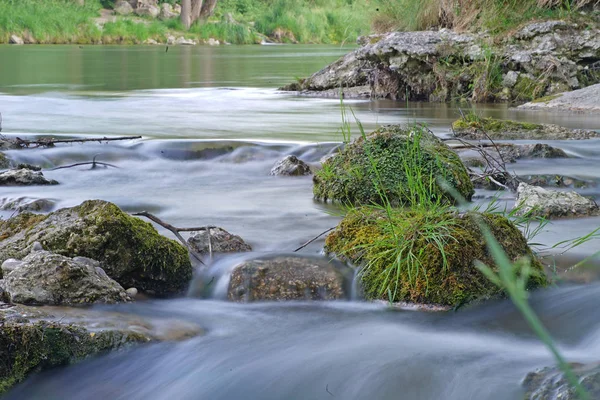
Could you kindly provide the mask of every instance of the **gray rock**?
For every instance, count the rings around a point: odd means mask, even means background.
[[[195,45],[196,43],[195,41],[188,39],[187,39],[183,37],[179,37],[174,43],[174,44],[179,45]]]
[[[253,301],[308,300],[333,300],[349,298],[349,280],[352,275],[351,271],[340,263],[323,258],[292,256],[278,256],[271,258],[263,258],[246,261],[236,267],[232,272],[228,290],[228,300],[249,302]]]
[[[133,13],[134,9],[131,4],[127,1],[123,0],[120,0],[115,3],[114,8],[113,8],[116,14],[121,15],[129,15]]]
[[[12,259],[8,259],[3,262],[0,268],[0,278],[3,276],[7,275],[15,269],[22,265],[25,262],[18,260],[14,259],[10,258]]]
[[[159,44],[156,40],[149,38],[151,39],[146,39],[143,43],[143,44],[150,45],[157,45]]]
[[[160,7],[160,11],[159,18],[163,20],[175,18],[179,16],[180,15],[176,12],[175,12],[171,4],[167,3],[163,3]]]
[[[40,242],[36,242],[38,241],[34,242],[32,246],[31,247],[31,252],[33,252],[44,251],[43,247]]]
[[[135,298],[136,295],[137,297],[138,291],[136,288],[130,288],[126,290],[127,295],[132,298]]]
[[[23,259],[23,263],[4,276],[4,289],[11,302],[22,304],[69,305],[97,303],[111,303],[124,302],[129,300],[125,290],[116,282],[105,275],[101,275],[87,263],[82,263],[70,258],[46,251],[38,251],[32,253]]]
[[[600,112],[600,83],[581,89],[541,98],[535,101],[524,104],[518,107],[521,109],[529,109],[568,112]]]
[[[55,185],[59,183],[54,180],[47,180],[43,175],[42,171],[34,171],[27,169],[13,169],[15,170],[10,170],[0,173],[0,186],[15,186],[38,185]]]
[[[5,221],[0,221],[0,262],[9,258],[24,259],[34,242],[40,242],[45,249],[69,257],[83,256],[100,261],[106,273],[124,287],[135,287],[147,293],[164,296],[178,293],[186,288],[192,276],[192,268],[187,249],[177,242],[159,235],[152,225],[138,218],[127,215],[114,204],[99,200],[87,201],[76,207],[61,209],[47,215],[42,215],[25,212]]]
[[[514,87],[517,82],[519,76],[519,72],[513,71],[509,71],[504,75],[503,80],[503,86],[510,88]]]
[[[531,23],[527,25],[515,34],[515,38],[523,40],[526,39],[530,39],[536,36],[552,32],[558,29],[563,29],[567,28],[567,22],[560,20],[537,22]]]
[[[234,235],[221,228],[216,227],[197,233],[188,239],[188,243],[198,254],[209,254],[209,250],[213,253],[221,253],[244,252],[250,251],[253,249],[240,236]]]
[[[38,199],[26,197],[21,197],[17,198],[4,198],[0,199],[0,210],[12,210],[21,212],[25,211],[46,212],[51,210],[55,205],[55,201],[50,199]]]
[[[547,367],[537,371],[529,373],[523,381],[523,385],[526,391],[525,400],[576,400],[580,398],[558,367]],[[586,365],[578,363],[571,363],[570,365],[581,384],[591,399],[600,399],[600,363]]]
[[[176,40],[176,38],[174,36],[170,35],[167,38],[167,45],[174,45]]]
[[[20,37],[16,35],[11,35],[9,39],[9,44],[22,45],[24,44],[24,40]]]
[[[10,164],[10,160],[4,153],[0,152],[0,169],[5,169],[9,168]],[[2,143],[0,143],[0,150],[2,147]]]
[[[216,46],[220,45],[220,42],[217,40],[213,38],[209,38],[206,43],[207,44],[210,46]]]
[[[160,13],[160,10],[158,6],[149,4],[147,5],[142,5],[138,6],[135,10],[135,14],[139,15],[140,16],[146,16],[154,18],[158,17]]]
[[[270,175],[283,176],[303,176],[312,174],[310,167],[303,161],[292,155],[288,155],[274,165],[270,172]]]
[[[529,185],[525,183],[521,183],[518,188],[515,207],[517,215],[523,215],[527,214],[549,218],[572,217],[598,215],[599,211],[598,205],[592,200],[584,197],[575,192],[562,192]]]

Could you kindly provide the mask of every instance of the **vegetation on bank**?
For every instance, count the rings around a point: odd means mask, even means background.
[[[533,19],[568,18],[581,8],[591,4],[593,0],[526,0],[520,1],[480,0],[372,0],[368,2],[360,0],[220,0],[213,15],[208,21],[195,23],[188,32],[178,18],[162,21],[134,16],[118,17],[116,22],[99,22],[100,10],[114,3],[109,0],[86,0],[84,7],[71,0],[0,0],[0,43],[8,43],[11,33],[28,38],[34,43],[77,43],[81,44],[104,43],[142,43],[149,38],[164,43],[169,35],[180,36],[197,40],[212,38],[222,41],[237,44],[259,43],[267,37],[279,42],[300,43],[353,43],[359,35],[396,30],[420,30],[435,27],[447,27],[459,29],[487,29],[494,33],[510,30],[522,23]],[[175,3],[171,0],[159,2]]]

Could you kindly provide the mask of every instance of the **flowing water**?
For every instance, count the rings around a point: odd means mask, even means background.
[[[61,184],[53,187],[1,187],[0,198],[52,198],[56,209],[96,198],[110,200],[129,212],[147,210],[176,226],[218,225],[245,238],[258,254],[286,253],[340,221],[337,208],[313,201],[311,177],[290,178],[269,176],[269,170],[278,159],[291,153],[315,165],[340,144],[340,100],[302,97],[278,91],[277,87],[317,70],[350,49],[327,46],[252,46],[184,47],[36,46],[0,47],[0,108],[3,135],[25,138],[43,135],[92,137],[142,135],[143,139],[119,142],[58,145],[53,148],[6,152],[15,161],[41,164],[45,169],[94,159],[112,164],[120,168],[72,168],[43,172]],[[393,311],[382,305],[352,302],[239,305],[221,301],[226,273],[242,258],[235,256],[217,259],[212,270],[221,277],[211,299],[198,299],[193,284],[188,298],[142,302],[110,308],[146,316],[177,317],[205,327],[206,335],[185,342],[156,344],[108,356],[30,378],[6,397],[13,399],[331,399],[518,399],[523,394],[519,384],[527,372],[553,362],[507,301],[446,314]],[[600,286],[594,283],[583,286],[564,286],[535,294],[533,302],[571,361],[590,362],[600,359],[600,331],[597,307]],[[426,122],[439,136],[448,136],[451,122],[459,116],[458,107],[449,105],[347,100],[367,129],[390,123]],[[520,161],[509,168],[519,174],[559,174],[600,183],[600,140],[548,142],[572,155],[573,159]],[[485,116],[553,123],[575,128],[600,129],[600,118],[595,115],[574,115],[512,110],[500,105],[480,105],[476,109]],[[548,244],[584,234],[599,226],[600,218],[556,221],[537,240]],[[597,251],[597,242],[579,248],[574,260]],[[324,241],[318,240],[302,251],[318,255]],[[600,190],[593,185],[581,192],[600,199]],[[479,190],[478,197],[484,201],[494,193]],[[589,273],[581,279],[595,281],[598,273]],[[8,217],[12,211],[0,211],[0,216]],[[511,194],[502,198],[510,204]]]

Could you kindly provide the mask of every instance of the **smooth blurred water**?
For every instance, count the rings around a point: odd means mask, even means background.
[[[144,139],[120,142],[59,145],[53,148],[5,152],[14,161],[41,164],[45,169],[96,158],[120,167],[90,170],[86,167],[43,172],[61,184],[53,187],[0,187],[0,198],[34,197],[54,199],[58,208],[97,198],[108,200],[131,212],[146,210],[179,227],[217,225],[245,238],[259,253],[288,252],[340,221],[339,209],[313,201],[311,177],[269,177],[269,170],[279,158],[292,153],[314,165],[340,143],[340,100],[302,97],[278,91],[277,87],[317,70],[349,50],[331,46],[248,46],[188,47],[100,46],[0,46],[0,112],[3,118],[3,134],[25,138],[39,135],[100,137],[140,134]],[[515,399],[521,397],[520,380],[532,369],[553,363],[546,350],[531,335],[509,303],[502,302],[459,313],[435,314],[392,312],[379,305],[359,303],[238,305],[214,300],[182,299],[145,302],[116,308],[146,315],[170,315],[193,321],[208,329],[206,336],[181,343],[158,344],[108,356],[27,380],[8,399],[329,399]],[[598,361],[600,334],[597,322],[598,284],[550,290],[535,296],[536,305],[572,361]],[[461,115],[456,105],[347,100],[367,130],[383,124],[426,122],[437,135],[448,136],[451,122]],[[519,174],[560,174],[600,182],[600,140],[548,142],[572,154],[573,159],[520,161],[509,167]],[[477,105],[480,114],[527,121],[556,123],[573,128],[600,129],[600,117],[513,110],[503,105]],[[599,226],[600,218],[555,221],[537,240],[547,244],[584,234]],[[580,249],[578,257],[597,251],[596,241]],[[218,260],[224,272],[237,262],[235,257]],[[317,255],[324,241],[318,240],[304,252]],[[582,192],[600,199],[597,186]],[[514,197],[506,193],[502,198],[510,204]],[[480,191],[484,200],[493,193]],[[13,212],[1,211],[5,218]]]

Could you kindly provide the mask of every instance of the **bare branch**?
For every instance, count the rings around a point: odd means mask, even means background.
[[[44,138],[37,140],[25,140],[18,137],[13,140],[15,144],[19,147],[23,148],[27,148],[34,147],[32,148],[43,147],[52,147],[56,144],[61,143],[72,143],[95,142],[99,142],[99,143],[111,141],[130,140],[137,139],[141,139],[141,136],[126,136],[122,137],[107,138],[109,137],[96,138],[65,139]]]
[[[294,250],[293,252],[297,252],[302,249],[309,245],[309,244],[313,242],[322,236],[331,231],[335,229],[335,227],[331,228],[330,228],[323,232],[318,235],[305,243],[301,246]]]
[[[179,232],[184,231],[190,231],[193,229],[187,228],[181,229],[163,221],[157,217],[145,211],[140,212],[131,214],[137,216],[142,216],[147,218],[168,230],[172,232],[177,238],[187,249],[190,254],[203,265],[205,265],[201,258],[201,256],[194,251],[180,234]],[[207,228],[205,227],[201,229],[196,228],[192,230],[203,230]]]

